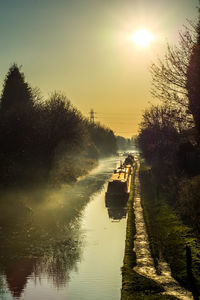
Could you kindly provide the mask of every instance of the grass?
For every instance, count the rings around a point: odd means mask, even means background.
[[[179,216],[177,211],[169,203],[168,199],[169,195],[161,191],[157,194],[151,172],[143,160],[141,163],[140,174],[142,205],[149,238],[151,251],[155,266],[158,271],[158,263],[161,253],[170,266],[171,267],[172,275],[181,285],[193,291],[194,294],[200,294],[200,255],[199,237],[194,233],[192,228],[184,224]],[[192,255],[192,277],[189,277],[187,273],[186,258],[186,245],[190,247]]]
[[[145,299],[149,300],[154,299],[178,299],[174,297],[160,294],[164,291],[162,287],[154,281],[141,275],[137,273],[132,269],[136,266],[136,254],[134,250],[133,251],[134,245],[134,237],[136,233],[135,220],[134,210],[133,206],[134,196],[134,177],[131,191],[130,196],[128,202],[128,213],[126,233],[125,250],[124,261],[122,269],[122,285],[121,300],[130,300],[132,299],[137,300]],[[135,169],[134,174],[135,176]]]

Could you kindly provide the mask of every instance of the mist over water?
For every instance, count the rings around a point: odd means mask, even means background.
[[[0,191],[0,204],[1,208],[0,223],[0,299],[72,299],[107,299],[115,299],[120,298],[121,279],[120,270],[122,264],[124,247],[126,220],[126,210],[122,208],[105,208],[105,197],[106,183],[120,159],[119,156],[100,160],[99,166],[92,171],[90,175],[80,180],[71,187],[67,186],[57,189],[41,188],[24,190]]]

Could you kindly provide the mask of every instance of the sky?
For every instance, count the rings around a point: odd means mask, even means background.
[[[150,95],[151,81],[149,69],[152,62],[156,61],[158,56],[162,57],[165,51],[167,42],[175,44],[178,38],[178,33],[187,23],[187,19],[196,20],[198,14],[197,10],[198,0],[66,0],[0,0],[0,87],[12,62],[21,65],[26,79],[32,87],[39,87],[42,93],[46,97],[55,90],[63,92],[82,113],[88,117],[91,109],[95,110],[95,120],[100,122],[109,127],[118,135],[129,137],[138,133],[138,125],[141,121],[142,111],[152,103],[159,103]],[[146,47],[138,47],[130,38],[133,33],[142,28],[149,30],[154,36],[153,42]]]

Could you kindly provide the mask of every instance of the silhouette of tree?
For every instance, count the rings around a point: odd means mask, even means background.
[[[177,118],[175,111],[170,109],[168,106],[153,106],[149,109],[145,110],[143,115],[143,119],[140,125],[140,131],[138,139],[139,144],[145,156],[149,161],[162,160],[163,164],[165,161],[170,162],[174,162],[176,155],[179,137],[178,139],[178,129],[175,122]]]
[[[116,139],[116,138],[112,130],[103,126],[99,123],[93,123],[95,124],[89,123],[87,124],[90,137],[96,148],[98,149],[100,157],[101,156],[106,156],[110,155],[115,154],[117,150]]]
[[[36,136],[38,140],[39,147],[43,149],[44,155],[49,162],[52,162],[55,155],[56,151],[63,152],[74,151],[83,150],[86,137],[86,133],[83,124],[83,117],[79,111],[74,108],[64,95],[55,92],[51,95],[50,99],[43,104],[38,107],[36,116],[37,120],[35,120],[36,124],[37,132]]]
[[[172,178],[177,175],[178,171],[178,162],[177,155],[179,148],[180,136],[177,129],[174,124],[174,111],[171,111],[169,107],[157,106],[153,106],[144,112],[143,117],[142,123],[140,125],[140,132],[138,138],[138,143],[141,150],[148,163],[151,165],[155,181],[157,194],[162,186],[166,186],[166,183]]]
[[[10,68],[8,73],[5,79],[3,87],[3,91],[1,97],[1,112],[4,113],[14,113],[23,112],[27,110],[28,109],[32,108],[33,102],[31,90],[31,89],[26,81],[25,83],[25,78],[23,73],[21,73],[19,67],[15,64],[13,64]]]
[[[188,67],[190,62],[191,55],[196,41],[196,32],[195,28],[189,29],[186,26],[183,31],[179,33],[179,40],[176,46],[167,45],[167,50],[165,55],[163,59],[158,59],[158,61],[151,66],[152,84],[152,95],[165,103],[170,106],[174,109],[179,111],[179,117],[182,117],[182,121],[186,121],[188,127],[193,126],[193,118],[192,118],[188,99],[187,80]]]
[[[93,166],[99,154],[102,156],[114,154],[116,150],[116,142],[114,134],[109,128],[105,128],[99,124],[91,124],[87,122],[83,116],[66,98],[63,94],[55,92],[46,100],[43,99],[38,89],[32,89],[25,81],[24,75],[16,64],[13,64],[10,69],[5,79],[1,98],[0,117],[0,160],[1,170],[0,174],[1,182],[19,182],[30,181],[35,178],[48,178],[52,175],[67,181],[73,181]],[[57,176],[55,170],[56,168],[61,175]]]
[[[189,104],[189,108],[193,116],[196,128],[198,128],[197,129],[200,136],[200,85],[199,87],[200,79],[200,17],[199,20],[198,24],[196,28],[197,36],[196,42],[193,47],[188,66],[187,71],[187,77],[186,86],[188,94]]]
[[[163,59],[160,59],[151,66],[152,80],[152,95],[164,102],[161,106],[153,106],[144,112],[143,119],[140,125],[140,132],[138,138],[138,143],[143,154],[151,166],[157,196],[161,190],[167,195],[167,199],[177,204],[184,220],[191,224],[199,230],[200,226],[199,221],[199,196],[198,189],[199,185],[200,163],[199,147],[200,135],[200,89],[199,85],[200,81],[200,9],[199,12],[199,20],[196,26],[192,24],[191,30],[185,27],[185,30],[179,34],[179,40],[176,46],[167,45],[167,51]]]
[[[30,154],[33,129],[32,114],[33,116],[33,102],[31,89],[25,81],[24,74],[20,72],[19,67],[14,63],[10,68],[4,82],[1,98],[0,115],[0,149],[1,176],[7,181],[20,178],[23,172],[22,166],[29,165],[31,160]]]

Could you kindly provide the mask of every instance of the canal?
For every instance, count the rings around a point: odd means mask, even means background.
[[[92,171],[88,176],[80,180],[71,187],[63,187],[59,189],[42,189],[34,190],[1,192],[1,196],[0,236],[1,240],[0,251],[0,299],[7,300],[19,299],[24,300],[33,300],[37,299],[48,300],[52,299],[62,300],[66,299],[73,300],[115,300],[120,299],[121,287],[121,269],[123,262],[126,226],[126,212],[125,208],[105,207],[105,193],[107,186],[107,182],[113,171],[119,163],[121,157],[117,156],[101,160],[97,168]]]

